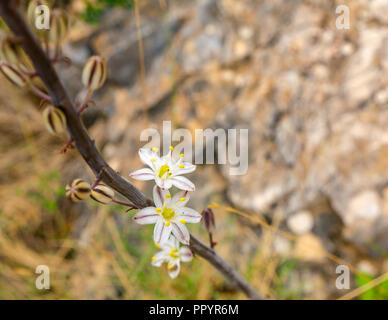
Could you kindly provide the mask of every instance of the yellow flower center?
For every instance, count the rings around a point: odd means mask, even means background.
[[[169,257],[175,258],[179,258],[178,249],[175,249],[171,250],[169,254],[171,256]]]
[[[175,212],[170,208],[164,208],[162,212],[162,215],[165,220],[169,220],[173,218],[175,216]]]
[[[168,173],[170,169],[168,165],[162,165],[159,172],[159,178],[162,178],[164,176],[167,171]]]

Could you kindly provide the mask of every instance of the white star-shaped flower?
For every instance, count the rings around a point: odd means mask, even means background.
[[[154,180],[159,187],[163,189],[169,189],[174,186],[182,190],[192,191],[196,190],[194,184],[189,180],[181,175],[193,172],[196,168],[196,166],[188,162],[183,162],[183,154],[181,154],[179,160],[174,160],[172,157],[172,153],[173,147],[170,147],[169,153],[163,157],[159,157],[158,153],[159,149],[154,147],[152,150],[141,148],[139,151],[139,155],[142,162],[150,167],[141,169],[134,172],[129,175],[131,177],[138,180]]]
[[[169,276],[173,279],[177,277],[180,271],[180,262],[189,262],[192,260],[193,256],[191,251],[188,247],[184,246],[180,247],[179,242],[174,236],[171,236],[170,239],[159,246],[161,250],[153,256],[152,261],[152,265],[156,267],[160,267],[166,261]]]
[[[160,244],[168,240],[171,234],[172,233],[178,240],[184,244],[189,244],[190,235],[185,223],[198,223],[201,219],[201,214],[194,210],[185,206],[190,197],[187,191],[181,191],[175,194],[172,198],[169,191],[155,186],[153,190],[153,196],[155,207],[147,207],[137,212],[134,217],[135,221],[140,224],[155,224],[153,239],[155,243]]]

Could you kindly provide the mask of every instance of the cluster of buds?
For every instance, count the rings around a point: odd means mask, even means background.
[[[49,4],[47,1],[39,0],[31,0],[28,7],[27,12],[27,19],[35,33],[46,45],[46,52],[50,57],[50,50],[49,45],[52,45],[54,48],[54,60],[58,59],[60,52],[60,46],[64,40],[68,32],[69,24],[69,20],[67,14],[63,10],[58,8],[50,10]],[[48,8],[48,12],[42,14],[41,10],[45,10],[42,8]],[[42,27],[38,28],[36,24],[38,20]],[[47,21],[44,20],[46,17]]]
[[[99,179],[92,185],[85,181],[81,179],[75,179],[71,184],[66,185],[66,195],[71,201],[77,202],[85,200],[89,197],[100,204],[106,205],[112,202],[129,207],[127,211],[138,208],[135,205],[121,201],[115,199],[115,194],[113,190],[104,184],[100,183]]]
[[[0,60],[5,63],[13,67],[21,72],[28,74],[32,68],[31,62],[18,42],[15,38],[11,36],[3,33],[0,37]]]
[[[6,33],[0,33],[0,72],[14,85],[21,88],[27,87],[32,92],[50,104],[43,110],[42,115],[44,124],[48,131],[53,134],[60,134],[65,131],[66,125],[66,118],[63,112],[58,108],[51,104],[52,100],[48,95],[35,86],[33,78],[38,74],[34,70],[31,62],[19,43],[21,40]],[[67,32],[68,20],[66,15],[61,9],[55,9],[51,11],[49,28],[46,30],[39,30],[45,33],[44,43],[53,42],[57,48],[63,40]],[[45,1],[37,0],[32,0],[29,4],[27,16],[30,23],[33,24],[33,30],[38,30],[35,25],[40,6],[49,4]]]
[[[13,84],[21,88],[26,86],[29,82],[29,77],[31,68],[31,63],[27,56],[18,42],[17,39],[5,33],[0,33],[0,70],[3,75]]]
[[[73,181],[70,185],[66,185],[66,196],[70,199],[75,202],[81,201],[86,199],[90,196],[93,200],[101,204],[107,204],[114,201],[114,191],[105,185],[101,183],[97,183],[92,186],[87,182],[83,180],[78,178]]]

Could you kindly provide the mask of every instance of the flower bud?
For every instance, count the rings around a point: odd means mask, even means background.
[[[99,89],[104,83],[106,79],[107,72],[105,59],[98,56],[91,56],[88,60],[84,67],[82,75],[82,82],[85,87],[92,91]]]
[[[57,46],[59,46],[65,38],[68,30],[68,24],[69,26],[68,18],[67,14],[62,10],[58,9],[54,9],[51,14],[50,19],[50,26],[48,32],[48,39],[49,41]]]
[[[27,84],[27,80],[23,75],[23,74],[14,67],[8,64],[1,62],[0,63],[0,70],[8,80],[18,87],[23,87]]]
[[[211,232],[214,231],[215,227],[215,218],[212,209],[208,208],[206,208],[202,213],[204,225],[205,225],[205,230],[206,228],[207,232]]]
[[[50,105],[44,109],[43,113],[43,117],[44,123],[48,131],[53,134],[60,134],[65,130],[66,126],[66,118],[63,112],[58,108],[51,105]]]
[[[72,183],[71,185],[66,185],[66,196],[72,200],[72,201],[76,202],[84,200],[89,196],[91,191],[91,187],[90,184],[85,181],[81,179],[75,179]]]
[[[7,36],[3,36],[0,41],[0,60],[9,64],[15,67],[18,67],[20,58],[22,51],[21,47],[14,42],[11,38]]]
[[[90,197],[94,200],[102,204],[107,204],[111,202],[113,200],[114,196],[114,191],[108,187],[102,184],[97,184],[94,188],[93,186]]]

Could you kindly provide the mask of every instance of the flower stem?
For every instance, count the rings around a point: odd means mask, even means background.
[[[90,90],[89,90],[84,102],[80,107],[77,112],[79,116],[88,106],[88,104],[91,100],[91,97],[93,92]]]
[[[133,209],[138,209],[138,207],[133,204],[121,201],[115,199],[111,200],[115,203],[129,207]]]
[[[61,153],[66,153],[68,149],[73,148],[73,144],[74,140],[73,138],[70,138],[66,144],[61,150]]]
[[[32,92],[39,97],[51,103],[53,103],[52,98],[50,96],[43,92],[39,89],[33,85],[31,84],[29,88],[31,91]]]

